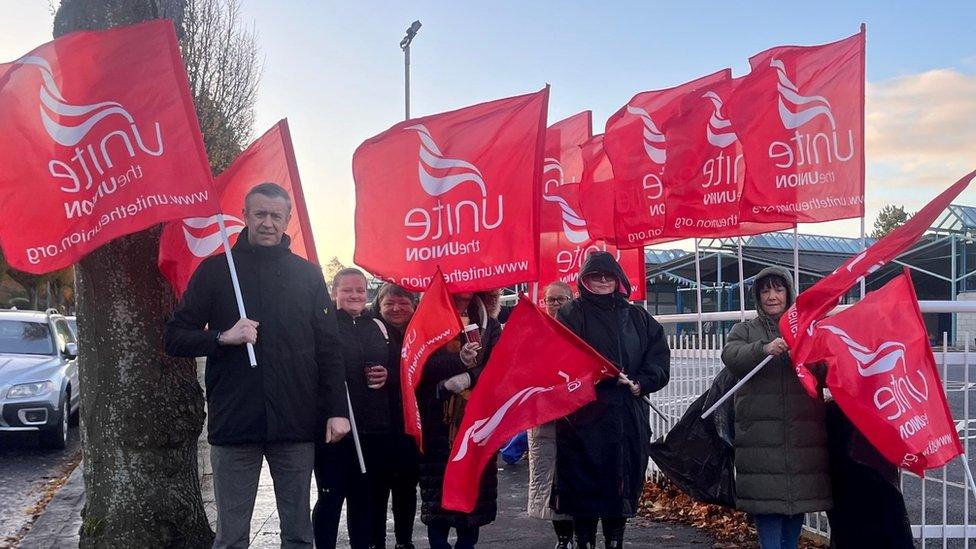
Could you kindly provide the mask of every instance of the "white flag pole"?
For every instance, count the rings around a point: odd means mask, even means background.
[[[745,303],[743,258],[742,253],[742,237],[738,237],[738,263],[739,285],[740,309],[740,313],[741,321],[745,322]]]
[[[797,295],[800,293],[799,278],[799,265],[798,242],[798,225],[794,225],[793,238],[794,267],[794,291]]]
[[[348,385],[344,382],[349,414],[350,428],[360,467],[361,473],[365,475],[366,469],[361,444],[358,434],[350,395],[348,389]]]
[[[860,219],[860,238],[861,252],[866,251],[865,218],[863,214]],[[866,288],[866,275],[860,278],[860,299],[864,300]]]
[[[700,263],[698,239],[694,239],[695,251],[695,262],[696,284],[697,314],[697,326],[699,342],[700,346],[704,339],[704,335],[702,332],[702,306],[701,283]]]
[[[963,463],[963,468],[965,472],[967,480],[969,484],[973,491],[974,495],[976,495],[976,481],[975,481],[969,465],[969,461],[966,453],[963,453],[959,456]]]
[[[225,253],[229,268],[232,283],[239,312],[240,318],[247,318],[235,264],[233,257],[231,248],[222,213],[218,213],[217,216],[218,225]],[[257,362],[254,348],[251,343],[247,343],[246,346],[251,367],[257,367]]]
[[[701,418],[706,419],[721,405],[738,391],[741,387],[753,377],[773,358],[773,355],[769,355],[751,371],[737,383],[726,393],[707,410],[702,414]]]

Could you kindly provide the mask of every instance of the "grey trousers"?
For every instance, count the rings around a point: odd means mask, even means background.
[[[278,443],[211,446],[211,456],[217,512],[217,531],[213,549],[247,548],[250,541],[250,524],[257,493],[263,458],[267,459],[273,481],[278,514],[280,519],[281,548],[313,548],[313,533],[310,518],[310,485],[314,459],[314,443]]]

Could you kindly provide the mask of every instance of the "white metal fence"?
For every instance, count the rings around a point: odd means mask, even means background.
[[[970,515],[970,504],[974,496],[966,481],[961,460],[955,459],[945,467],[928,471],[924,479],[903,470],[901,477],[901,487],[908,510],[913,532],[921,547],[970,547],[970,540],[976,540],[976,528]],[[678,421],[691,403],[707,390],[722,367],[720,355],[724,340],[721,335],[706,335],[699,343],[698,336],[674,335],[668,337],[671,353],[671,381],[665,388],[651,396],[658,413],[651,411],[651,423],[656,437],[664,434]],[[969,333],[959,339],[965,344],[958,348],[949,347],[947,334],[943,334],[943,343],[934,350],[947,399],[967,456],[971,456],[969,439],[976,439],[976,416],[973,409],[976,404],[976,381],[976,375],[970,375],[970,366],[976,363],[976,350],[971,354]],[[829,537],[829,526],[823,513],[807,516],[807,529]],[[951,302],[922,303],[927,312],[959,312]],[[696,323],[696,315],[657,317],[663,323]],[[710,313],[723,316],[714,320],[727,320],[728,313]],[[659,474],[652,461],[650,467],[652,474]]]

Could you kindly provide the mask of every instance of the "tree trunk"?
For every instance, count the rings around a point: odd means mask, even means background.
[[[171,289],[156,267],[160,226],[107,243],[83,259],[76,268],[76,298],[80,339],[80,383],[84,476],[86,496],[80,546],[105,548],[210,547],[213,538],[203,506],[197,472],[196,440],[205,418],[203,399],[193,360],[170,358],[163,353],[162,338],[164,323],[176,302]],[[179,9],[179,0],[62,0],[55,19],[55,37],[78,29],[100,29],[152,19],[173,6]]]
[[[193,360],[168,358],[162,351],[162,334],[165,320],[174,306],[173,292],[155,267],[160,227],[115,240],[97,250],[80,262],[77,269],[79,332],[81,336],[80,373],[84,474],[87,499],[82,515],[81,547],[210,547],[213,537],[202,503],[197,470],[197,441],[204,419],[203,399]]]

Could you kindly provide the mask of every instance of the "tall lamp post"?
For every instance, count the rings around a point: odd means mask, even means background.
[[[405,119],[410,119],[410,45],[422,25],[420,21],[416,19],[406,30],[406,36],[400,41],[400,46],[404,53],[405,71]]]

